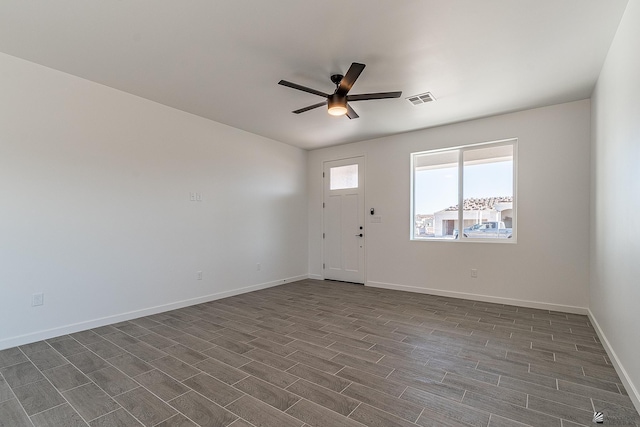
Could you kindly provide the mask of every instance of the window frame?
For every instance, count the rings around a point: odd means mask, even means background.
[[[507,138],[507,139],[469,144],[410,153],[410,240],[422,242],[449,242],[490,243],[513,244],[517,243],[517,192],[518,182],[517,178],[518,164],[518,138]],[[416,158],[422,155],[457,151],[458,158],[457,162],[458,184],[457,204],[459,208],[457,220],[460,228],[464,228],[464,152],[471,150],[511,145],[513,148],[512,173],[513,185],[512,208],[513,213],[512,222],[512,237],[504,239],[497,238],[493,239],[464,237],[463,233],[458,230],[458,235],[454,238],[436,237],[416,237],[415,186]]]

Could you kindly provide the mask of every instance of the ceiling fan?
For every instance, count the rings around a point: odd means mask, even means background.
[[[357,119],[359,116],[351,107],[348,102],[367,100],[395,98],[400,98],[402,91],[349,95],[348,93],[366,65],[353,62],[345,75],[335,74],[331,76],[331,81],[337,86],[333,94],[328,94],[320,91],[283,80],[279,81],[278,84],[306,92],[326,98],[325,101],[293,111],[294,114],[298,114],[326,105],[328,106],[328,113],[335,116],[345,115],[350,119]]]

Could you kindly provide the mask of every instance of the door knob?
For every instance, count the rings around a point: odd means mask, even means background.
[[[358,237],[363,237],[363,234],[361,233],[359,234],[354,235]]]

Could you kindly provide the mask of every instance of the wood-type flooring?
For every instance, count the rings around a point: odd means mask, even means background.
[[[366,287],[328,281],[304,280],[0,351],[0,427],[138,426],[327,427],[471,427],[563,427],[592,426],[594,411],[604,412],[604,426],[640,425],[640,419],[587,316]]]

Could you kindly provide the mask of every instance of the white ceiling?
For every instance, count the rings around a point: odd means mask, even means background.
[[[0,0],[0,51],[232,126],[306,149],[318,148],[507,112],[588,98],[592,90],[628,0],[254,0]],[[276,85],[281,78],[326,92],[334,91],[329,75],[345,72],[353,61],[367,65],[350,94],[403,90],[401,99],[353,102],[360,119],[329,116],[323,107],[296,116],[290,111],[322,101],[321,97]],[[404,97],[430,91],[438,101],[413,107]]]

